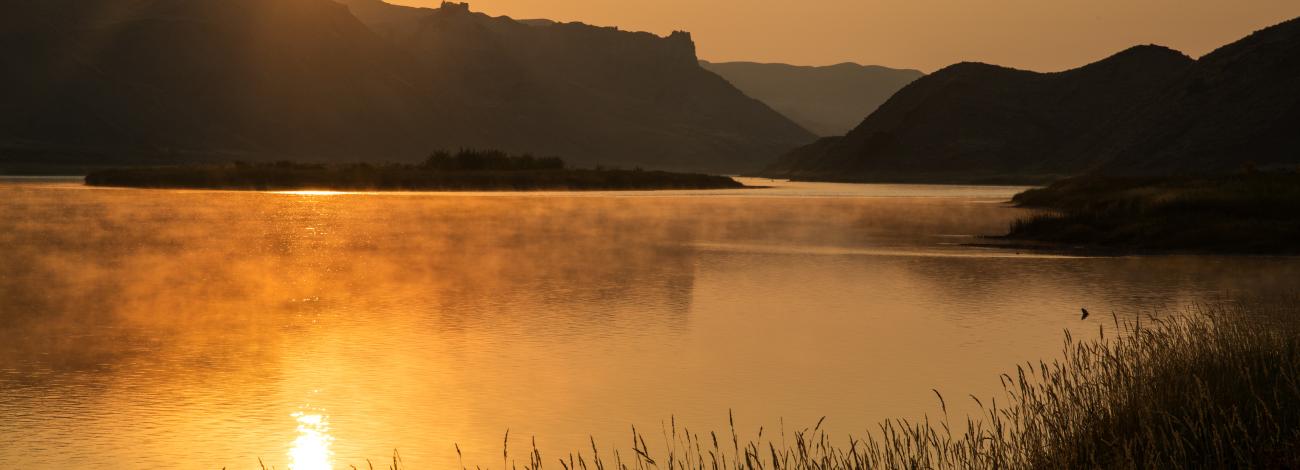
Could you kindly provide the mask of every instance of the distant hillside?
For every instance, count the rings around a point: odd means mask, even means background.
[[[498,105],[520,115],[520,120],[509,127],[511,133],[535,145],[514,150],[561,154],[578,163],[637,164],[662,168],[733,171],[757,169],[782,152],[811,139],[811,134],[760,102],[745,96],[729,83],[699,66],[690,34],[678,31],[666,37],[575,23],[559,23],[536,20],[523,22],[471,12],[464,4],[445,4],[440,10],[399,7],[372,0],[341,0],[362,20],[390,38],[432,74],[450,67],[470,71],[471,80],[457,86],[475,90],[477,95],[496,97]]]
[[[860,123],[898,90],[925,74],[918,71],[894,69],[878,66],[866,66],[850,63],[819,67],[743,62],[713,63],[702,61],[700,65],[726,79],[748,95],[762,101],[812,132],[824,136],[843,135]]]
[[[967,62],[946,68],[905,87],[858,127],[842,138],[821,141],[788,153],[766,171],[766,175],[813,179],[861,181],[878,180],[927,181],[1040,181],[1091,172],[1122,175],[1233,171],[1249,164],[1263,168],[1300,165],[1300,46],[1299,18],[1268,28],[1194,61],[1174,51],[1152,45],[1134,48],[1097,63],[1061,73],[1041,74]]]
[[[970,181],[993,181],[1051,177],[1084,171],[1092,163],[1085,159],[1059,158],[1060,152],[1120,117],[1135,103],[1147,99],[1188,71],[1194,61],[1175,51],[1155,46],[1140,46],[1078,69],[1055,73],[1038,73],[979,63],[960,63],[940,70],[907,85],[844,137],[824,140],[788,154],[768,169],[767,175],[829,180]]]
[[[583,25],[491,18],[454,3],[435,10],[398,7],[372,0],[165,0],[46,0],[11,4],[0,22],[0,138],[0,168],[36,164],[98,165],[103,164],[285,159],[328,161],[414,161],[436,148],[479,147],[564,156],[576,164],[729,172],[752,171],[781,152],[813,138],[807,131],[698,66],[690,36],[684,32],[665,37]]]
[[[431,111],[451,105],[413,86],[401,57],[338,4],[319,0],[43,0],[32,2],[10,2],[0,26],[0,63],[5,71],[0,77],[0,159],[52,164],[107,163],[310,155],[314,157],[397,157],[416,149],[408,143],[430,131],[455,135],[457,120]]]
[[[1300,168],[1300,17],[1260,31],[1202,57],[1193,69],[1176,84],[1167,88],[1154,105],[1144,109],[1123,125],[1143,131],[1130,138],[1109,142],[1098,150],[1107,158],[1097,171],[1109,174],[1157,174],[1193,171],[1223,172],[1240,170],[1243,166]]]

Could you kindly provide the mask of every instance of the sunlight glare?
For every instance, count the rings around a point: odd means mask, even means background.
[[[347,192],[339,191],[317,190],[298,190],[296,191],[274,191],[275,194],[306,196],[328,196],[349,194]]]
[[[334,439],[329,433],[328,419],[325,415],[296,412],[291,415],[296,419],[298,436],[293,442],[292,446],[288,453],[290,459],[289,470],[332,470],[332,457],[333,453],[330,448]]]

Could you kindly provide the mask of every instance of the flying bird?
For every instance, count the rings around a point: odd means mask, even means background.
[[[1085,320],[1089,317],[1089,313],[1087,309],[1085,308],[1081,308],[1082,313],[1081,320]]]

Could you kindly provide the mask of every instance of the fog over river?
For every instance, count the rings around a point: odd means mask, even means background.
[[[741,437],[812,427],[820,417],[836,436],[867,433],[882,419],[941,414],[933,389],[943,392],[953,414],[973,409],[968,395],[993,396],[1001,389],[998,374],[1059,353],[1065,329],[1083,338],[1113,319],[1176,313],[1197,302],[1267,296],[1293,289],[1300,270],[1299,258],[1200,256],[1079,257],[971,246],[979,235],[1001,234],[1022,211],[1005,203],[1022,188],[804,183],[745,180],[764,189],[609,193],[278,193],[88,188],[68,179],[0,179],[0,448],[0,468],[252,468],[260,459],[279,468],[341,468],[389,459],[395,447],[409,468],[458,468],[456,443],[467,465],[499,466],[505,430],[522,463],[533,436],[548,462],[598,442],[603,452],[627,448],[633,424],[654,446],[669,419],[703,433],[728,432],[728,410],[733,410]],[[1092,310],[1093,319],[1080,321],[1079,308]]]

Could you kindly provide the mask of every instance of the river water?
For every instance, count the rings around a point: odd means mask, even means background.
[[[978,235],[1002,233],[1023,212],[1004,203],[1021,188],[797,183],[747,179],[767,189],[614,193],[385,193],[169,191],[90,188],[59,179],[8,179],[0,184],[0,468],[256,468],[259,459],[278,468],[343,468],[387,461],[397,448],[408,468],[458,468],[457,444],[467,465],[501,466],[503,437],[508,428],[513,458],[524,463],[533,436],[548,463],[597,441],[603,452],[627,448],[633,424],[654,444],[665,423],[727,433],[730,410],[742,439],[758,431],[811,427],[820,417],[835,435],[864,434],[882,419],[940,414],[933,388],[945,394],[951,410],[973,410],[968,395],[992,396],[1000,390],[998,373],[1058,353],[1065,329],[1084,336],[1119,317],[1168,314],[1198,302],[1285,292],[1300,274],[1298,258],[1191,256],[1080,257],[972,246]],[[1081,306],[1093,311],[1093,319],[1079,320]]]

